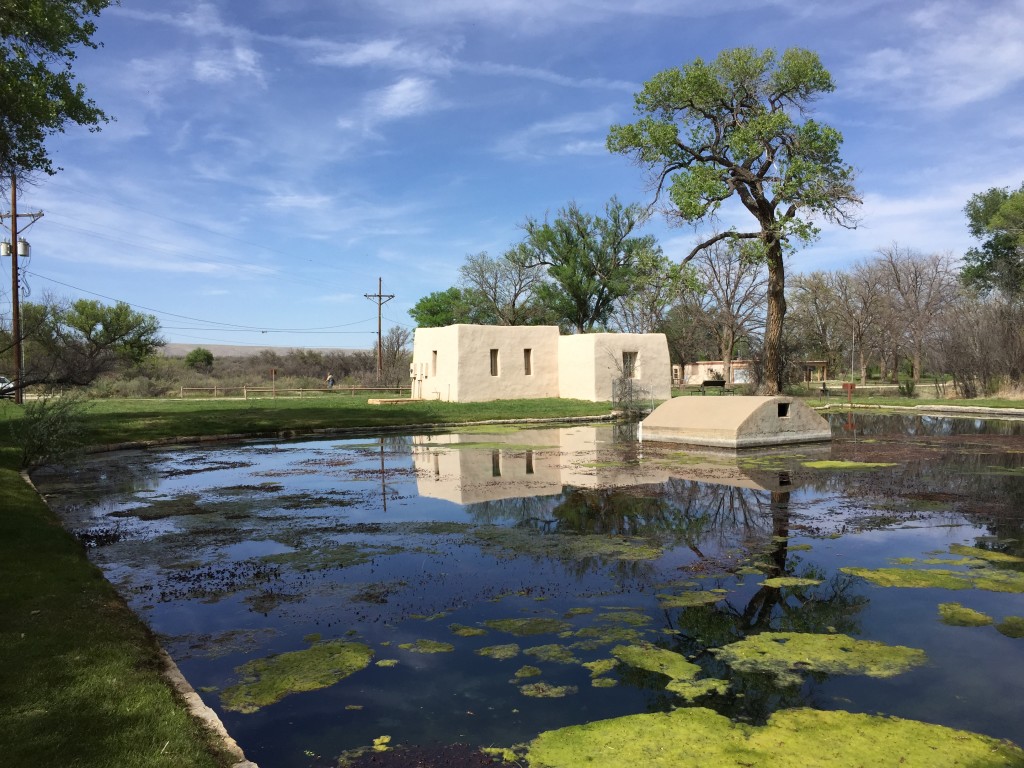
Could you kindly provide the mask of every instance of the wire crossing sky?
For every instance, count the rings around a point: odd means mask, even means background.
[[[23,188],[18,208],[46,213],[25,235],[32,245],[31,295],[118,299],[158,315],[169,342],[371,349],[376,342],[377,307],[364,296],[378,291],[396,296],[383,309],[383,327],[414,325],[406,312],[421,296],[453,286],[466,255],[486,251],[496,257],[522,238],[526,216],[543,219],[574,200],[585,212],[600,213],[612,194],[627,203],[652,201],[641,171],[604,148],[609,125],[633,120],[633,96],[654,73],[733,47],[805,47],[818,52],[838,87],[814,105],[814,116],[844,133],[843,158],[857,168],[864,202],[858,230],[825,229],[819,242],[789,257],[791,273],[844,268],[892,243],[924,252],[962,253],[972,244],[962,207],[973,192],[1024,182],[1024,1],[726,0],[716,3],[681,0],[431,0],[251,0],[247,1],[125,0],[101,16],[96,37],[105,47],[81,52],[75,70],[97,104],[117,120],[96,134],[74,129],[48,144],[61,173]],[[656,235],[668,256],[680,258],[691,249],[696,233],[653,219],[641,233]],[[742,221],[746,213],[726,213],[720,226]],[[10,312],[9,286],[0,296],[0,311]]]

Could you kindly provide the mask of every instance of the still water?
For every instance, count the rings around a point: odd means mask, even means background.
[[[760,724],[782,707],[891,714],[1024,743],[1024,641],[1012,617],[1024,617],[1021,575],[1024,552],[1024,439],[1021,422],[843,414],[833,417],[834,443],[738,456],[638,442],[630,425],[465,429],[459,432],[274,443],[264,442],[101,455],[74,469],[40,471],[34,478],[52,506],[139,615],[150,625],[203,699],[216,710],[249,758],[264,766],[325,766],[387,734],[393,744],[506,746],[529,741],[545,730],[629,714],[701,705],[741,722]],[[784,675],[731,663],[717,650],[765,631],[834,634],[922,651],[918,661],[885,676],[795,664]],[[722,682],[686,698],[666,687],[667,676],[626,661],[621,647],[668,648],[701,667],[696,679]],[[318,676],[316,654],[293,653],[328,648],[358,649],[363,658],[344,679]],[[869,576],[880,569],[946,571],[952,582],[922,587],[885,586]],[[990,620],[961,627],[939,611],[955,602]]]

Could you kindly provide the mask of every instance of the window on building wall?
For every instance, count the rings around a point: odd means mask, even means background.
[[[500,450],[493,450],[491,455],[492,463],[492,477],[501,477],[501,463]]]
[[[490,376],[498,376],[498,349],[490,349]]]
[[[634,351],[624,351],[622,354],[622,362],[623,360],[622,371],[623,377],[631,379],[636,378],[637,370],[637,362],[638,352]]]
[[[532,375],[532,349],[527,348],[523,350],[524,364],[524,374],[528,376]]]
[[[437,363],[438,353],[435,349],[434,351],[432,351],[431,364],[431,368],[430,375],[435,378],[437,374]]]

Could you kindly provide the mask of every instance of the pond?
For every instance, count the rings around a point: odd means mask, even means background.
[[[609,736],[609,745],[647,733],[681,745],[697,726],[743,733],[743,749],[790,717],[858,714],[857,733],[903,721],[865,716],[881,714],[1024,743],[1024,422],[914,416],[835,414],[833,444],[737,455],[635,441],[635,425],[474,427],[450,433],[234,444],[99,455],[74,468],[42,470],[33,477],[53,508],[164,646],[251,759],[263,766],[329,766],[368,748],[510,747],[531,743],[531,762],[570,766],[557,750],[599,744],[603,733],[567,727],[608,720],[633,729]],[[993,765],[1022,764],[1024,755],[1005,745]],[[928,741],[940,728],[897,737],[907,743]],[[587,765],[629,765],[589,755]],[[829,719],[821,728],[838,735],[842,728]],[[803,721],[793,732],[816,733]]]

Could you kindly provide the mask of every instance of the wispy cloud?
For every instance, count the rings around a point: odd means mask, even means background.
[[[551,120],[538,122],[505,137],[498,142],[494,149],[501,155],[519,158],[541,158],[554,155],[585,154],[607,155],[604,138],[614,117],[614,109],[602,109],[594,111],[570,114]]]
[[[338,127],[347,130],[355,130],[367,135],[372,135],[376,127],[383,123],[404,119],[448,108],[449,104],[437,93],[434,80],[408,75],[389,85],[366,94],[361,107],[356,113],[340,117],[337,122]]]
[[[848,81],[867,95],[905,104],[908,109],[930,108],[940,110],[950,110],[999,96],[1024,81],[1024,0],[1008,0],[979,4],[967,4],[942,0],[923,6],[907,14],[902,38],[908,41],[906,45],[881,47],[868,54],[859,65],[850,69]]]

